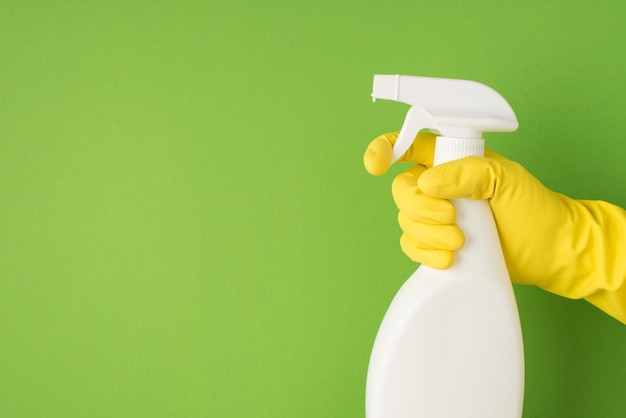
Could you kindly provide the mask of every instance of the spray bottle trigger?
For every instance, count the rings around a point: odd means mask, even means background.
[[[424,129],[430,129],[437,130],[438,128],[437,124],[433,117],[420,107],[418,106],[413,106],[409,109],[400,132],[392,151],[392,164],[404,155],[411,145],[419,132]]]

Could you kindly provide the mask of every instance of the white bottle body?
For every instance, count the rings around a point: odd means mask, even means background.
[[[408,279],[395,296],[380,326],[372,352],[368,371],[366,393],[366,418],[520,418],[522,414],[524,382],[523,346],[521,330],[515,297],[505,263],[492,213],[487,201],[472,201],[464,199],[453,201],[457,210],[457,222],[467,238],[462,249],[456,252],[454,265],[445,271],[422,266]],[[457,158],[440,157],[439,162]],[[473,150],[470,155],[479,153]]]

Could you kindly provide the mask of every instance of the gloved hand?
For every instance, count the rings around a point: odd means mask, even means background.
[[[413,167],[397,176],[392,185],[393,197],[399,209],[399,221],[403,234],[400,241],[402,249],[411,259],[439,269],[448,267],[453,263],[454,252],[464,244],[463,232],[455,225],[455,208],[447,199],[460,198],[487,199],[493,212],[510,276],[513,282],[536,285],[555,294],[575,299],[584,298],[620,321],[626,323],[626,214],[622,208],[602,201],[575,200],[546,188],[520,165],[488,150],[484,158],[470,157],[432,167],[436,135],[420,133],[411,147],[400,160],[416,163]],[[391,149],[397,138],[397,132],[380,136],[371,142],[365,153],[364,161],[366,168],[371,174],[380,175],[387,171],[391,162]]]

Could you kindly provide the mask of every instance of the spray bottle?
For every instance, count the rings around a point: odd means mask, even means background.
[[[487,201],[471,201],[467,199],[454,199],[453,203],[457,211],[457,223],[465,235],[465,246],[455,253],[455,262],[449,269],[437,270],[421,265],[399,290],[388,309],[377,334],[369,364],[366,388],[366,418],[520,418],[522,413],[524,384],[524,368],[522,336],[516,302],[492,213]],[[513,111],[505,99],[491,88],[473,81],[394,75],[375,75],[372,97],[397,101],[411,105],[393,150],[393,162],[405,153],[420,130],[428,129],[437,134],[434,165],[468,156],[484,156],[483,132],[503,132],[517,129],[518,123]]]

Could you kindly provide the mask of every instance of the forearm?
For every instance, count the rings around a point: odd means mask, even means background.
[[[575,234],[557,233],[555,237],[557,250],[556,255],[559,259],[551,263],[553,269],[545,281],[539,281],[538,285],[548,291],[569,298],[586,300],[613,317],[626,324],[626,212],[620,207],[601,201],[575,201],[565,198],[569,207],[567,223],[572,223],[575,227],[564,225],[564,231],[575,229]]]
[[[626,213],[623,209],[605,202],[581,201],[580,203],[587,209],[594,221],[590,228],[590,245],[595,247],[589,251],[596,258],[595,269],[589,274],[588,285],[589,292],[585,299],[613,317],[626,324]]]

